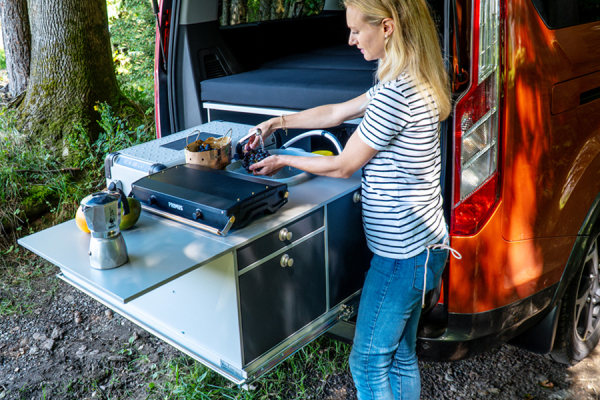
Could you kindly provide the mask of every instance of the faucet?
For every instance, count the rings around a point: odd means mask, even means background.
[[[240,139],[238,141],[236,145],[236,152],[239,156],[243,156],[243,143],[254,137],[259,136],[263,133],[262,132],[261,130],[257,128],[256,130],[250,132],[246,135]]]
[[[282,146],[281,145],[281,149],[284,149],[288,147],[292,144],[304,138],[312,136],[321,136],[325,137],[332,142],[335,147],[337,151],[338,155],[342,153],[343,149],[341,144],[335,136],[329,132],[324,130],[311,130],[313,131],[308,131],[301,134],[291,139]]]

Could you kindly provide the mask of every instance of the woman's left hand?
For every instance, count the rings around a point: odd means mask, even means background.
[[[271,155],[263,160],[250,166],[250,171],[251,169],[254,175],[261,175],[272,176],[278,172],[287,165],[285,161],[284,157],[277,155]]]

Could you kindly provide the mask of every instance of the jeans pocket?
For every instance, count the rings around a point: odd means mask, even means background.
[[[427,251],[426,251],[414,258],[416,262],[413,283],[413,289],[420,292],[423,290],[424,276],[424,268],[426,260],[427,262],[426,292],[434,288],[439,284],[448,256],[449,251],[444,249],[435,249],[429,251],[429,259],[427,260]]]
[[[428,264],[427,268],[428,268],[427,274],[428,274],[426,291],[428,291],[438,286],[448,258],[449,250],[445,249],[436,249],[430,251],[430,255]],[[431,280],[428,278],[431,274]]]

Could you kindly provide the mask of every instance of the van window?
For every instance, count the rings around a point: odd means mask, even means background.
[[[317,15],[322,11],[325,0],[220,0],[219,18],[221,26],[242,24],[246,23],[281,19],[303,17]]]
[[[598,21],[600,20],[600,0],[532,0],[540,16],[544,21],[547,26],[551,29],[557,29]]]

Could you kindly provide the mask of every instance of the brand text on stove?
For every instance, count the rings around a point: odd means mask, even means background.
[[[183,206],[181,205],[170,202],[168,202],[168,206],[171,208],[178,209],[176,210],[183,211]]]

